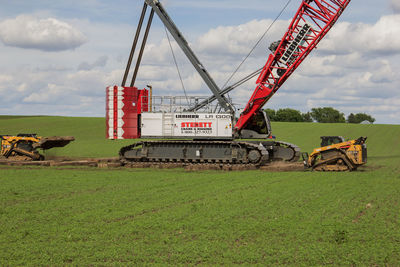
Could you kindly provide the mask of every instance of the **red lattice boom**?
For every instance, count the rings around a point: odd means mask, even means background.
[[[308,55],[317,45],[322,38],[326,35],[338,19],[351,0],[303,0],[295,16],[282,40],[275,44],[274,52],[269,55],[267,62],[259,76],[257,82],[257,86],[254,92],[240,117],[234,129],[239,131],[244,128],[249,121],[265,104],[283,84]]]

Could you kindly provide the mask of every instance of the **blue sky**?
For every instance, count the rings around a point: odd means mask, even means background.
[[[24,1],[20,0],[8,1],[0,0],[1,7],[0,14],[0,114],[30,114],[84,116],[104,116],[104,95],[106,86],[120,83],[143,1],[103,1],[97,0],[75,1]],[[379,123],[400,124],[400,81],[398,76],[400,65],[400,0],[353,0],[333,30],[266,106],[273,108],[294,108],[305,112],[314,107],[331,106],[340,110],[346,114],[364,112],[373,115]],[[287,1],[257,0],[252,1],[226,0],[215,1],[166,0],[162,2],[197,54],[219,85],[223,84]],[[157,95],[183,95],[162,25],[156,17],[150,36],[136,86],[143,87],[149,83],[153,84]],[[287,10],[245,64],[234,80],[242,77],[260,67],[266,62],[268,43],[280,39],[301,0],[292,0]],[[208,90],[174,43],[174,48],[188,92],[195,95],[209,95]],[[254,80],[239,88],[232,94],[235,104],[244,105],[255,86]]]

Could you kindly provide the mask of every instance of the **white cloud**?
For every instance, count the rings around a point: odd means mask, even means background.
[[[8,75],[0,75],[0,84],[4,84],[3,83],[12,81],[13,77],[12,79],[12,76]]]
[[[7,96],[9,96],[9,89],[10,85],[13,80],[13,77],[10,75],[8,75],[0,74],[0,95],[0,99],[5,100],[6,100]],[[3,96],[3,95],[5,96],[1,98],[2,95]]]
[[[92,70],[94,68],[98,67],[102,67],[106,66],[108,59],[108,57],[106,56],[100,56],[96,61],[92,63],[84,62],[80,63],[78,67],[78,70]]]
[[[67,95],[68,90],[66,90],[67,88],[54,84],[48,84],[46,87],[38,91],[33,92],[31,93],[27,96],[23,98],[23,102],[28,103],[46,104],[47,103],[58,102],[62,101],[64,103],[68,98],[63,99],[65,98],[63,97]]]
[[[100,96],[104,95],[105,90],[106,86],[113,84],[108,84],[110,73],[99,70],[90,70],[88,71],[82,70],[77,72],[66,75],[64,83],[75,95],[82,96]]]
[[[400,13],[400,1],[398,0],[391,0],[391,6],[394,12],[396,13]]]
[[[6,20],[0,23],[0,38],[4,45],[22,48],[35,49],[45,51],[60,51],[74,49],[84,44],[87,40],[83,33],[64,22],[58,20],[54,18],[40,19],[27,15],[21,15],[13,19]]]
[[[400,14],[384,16],[383,15],[374,25],[362,23],[358,23],[354,24],[345,22],[337,24],[330,32],[327,39],[326,37],[319,47],[320,50],[338,53],[347,53],[358,52],[380,54],[396,54],[400,53]]]
[[[16,89],[18,92],[23,93],[27,91],[28,89],[28,85],[27,83],[23,83],[19,85]]]
[[[161,43],[151,43],[147,44],[144,53],[143,60],[145,60],[149,63],[155,63],[159,64],[160,63],[173,62],[173,58],[171,54],[171,48],[167,39],[168,38],[164,38],[159,42]],[[171,45],[173,50],[176,55],[181,60],[185,58],[183,56],[182,58],[182,53],[177,43],[170,36],[171,40]]]
[[[254,45],[261,37],[261,36],[272,22],[272,20],[252,20],[251,22],[236,26],[222,26],[212,29],[200,37],[196,45],[201,52],[223,55],[240,55],[242,56],[247,54]],[[281,38],[281,36],[289,24],[289,21],[277,21],[268,33],[268,37],[271,41],[271,42]],[[264,51],[268,49],[265,46]]]
[[[400,53],[400,14],[381,17],[375,24],[355,23],[342,22],[335,25],[318,47],[319,51],[331,54],[348,54],[356,52],[383,54],[395,54]],[[272,20],[254,20],[247,23],[236,26],[221,26],[210,30],[199,38],[196,43],[196,48],[204,54],[221,55],[225,57],[230,56],[242,56],[247,54],[253,45],[257,42],[261,35],[270,24]],[[271,42],[280,39],[287,28],[289,21],[278,20],[267,34],[268,42]],[[267,51],[269,43],[261,42],[265,50],[258,49],[252,57],[261,56]],[[399,1],[397,5],[400,6]]]

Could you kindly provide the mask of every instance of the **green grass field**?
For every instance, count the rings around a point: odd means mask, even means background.
[[[368,165],[360,171],[348,173],[274,172],[253,171],[231,172],[214,171],[188,172],[183,170],[127,169],[0,167],[0,266],[29,265],[187,265],[232,265],[237,264],[314,266],[319,265],[341,265],[396,266],[400,265],[400,126],[292,123],[273,123],[273,132],[279,139],[294,143],[309,152],[320,144],[319,135],[340,135],[350,138],[368,136]],[[116,156],[120,147],[131,142],[104,140],[104,118],[27,117],[0,117],[0,134],[37,133],[43,136],[60,135],[74,135],[77,140],[66,147],[47,152],[47,156],[86,157],[105,157]]]

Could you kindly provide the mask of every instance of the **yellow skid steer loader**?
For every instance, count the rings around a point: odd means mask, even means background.
[[[310,168],[315,171],[353,171],[367,162],[367,148],[365,142],[368,137],[363,137],[353,140],[345,141],[343,137],[339,136],[322,136],[321,147],[314,149],[312,153],[309,156],[307,153],[303,154],[304,164],[306,168]]]
[[[16,161],[33,160],[44,160],[44,156],[37,151],[40,149],[45,150],[50,149],[54,147],[63,147],[71,142],[75,140],[74,137],[68,136],[63,137],[59,136],[48,137],[44,138],[43,137],[39,137],[35,134],[19,134],[15,136],[11,135],[0,135],[0,158],[10,160]]]

